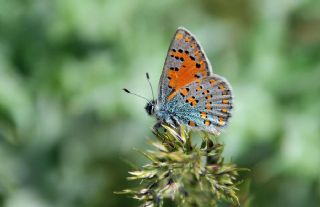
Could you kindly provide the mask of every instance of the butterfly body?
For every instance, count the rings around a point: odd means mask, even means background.
[[[212,72],[211,65],[198,41],[187,29],[179,27],[170,46],[159,84],[159,95],[157,100],[150,101],[145,108],[148,114],[157,117],[158,124],[165,123],[175,126],[183,124],[193,130],[201,130],[218,135],[222,129],[226,126],[231,115],[232,103],[232,97],[230,84],[223,78],[217,75]]]

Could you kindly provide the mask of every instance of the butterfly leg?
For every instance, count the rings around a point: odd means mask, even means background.
[[[155,124],[154,123],[153,130],[158,131],[158,129],[162,127],[162,123],[163,122],[159,121]]]
[[[175,117],[171,116],[170,118],[172,121],[172,126],[174,126],[174,128],[179,128],[179,127],[181,124],[180,123]]]
[[[163,133],[167,132],[167,129],[162,126],[164,125],[168,126],[172,128],[174,127],[170,124],[162,120],[158,120],[158,122],[153,126],[153,130],[159,133],[161,132],[159,131],[165,132]]]
[[[168,131],[162,126],[164,125],[168,126],[172,128],[176,128],[171,124],[163,121],[159,121],[153,126],[153,130],[158,131],[159,133],[159,129],[161,129],[162,128],[164,132]]]
[[[180,136],[181,134],[181,122],[174,116],[170,116],[168,120],[167,119],[166,124],[170,126],[177,134],[176,134],[178,139],[182,142],[183,142]]]
[[[175,130],[178,134],[181,134],[181,124],[175,117],[171,116],[170,118],[171,118],[173,124],[172,125]]]
[[[160,128],[163,128],[162,125],[165,125],[171,127],[169,128],[173,128],[178,133],[180,132],[176,130],[179,129],[180,124],[178,120],[174,117],[171,116],[168,120],[158,120],[156,124],[153,127],[154,130],[159,131]],[[166,129],[164,128],[165,133],[166,131]]]

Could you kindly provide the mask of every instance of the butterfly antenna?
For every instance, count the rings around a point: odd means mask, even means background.
[[[123,88],[124,91],[128,93],[136,96],[146,100],[148,102],[149,102],[151,101],[146,98],[138,94],[134,93],[133,93],[127,89],[125,88]]]
[[[152,84],[151,84],[149,75],[150,74],[146,73],[147,80],[150,86],[152,94],[153,100],[155,100],[154,95]]]

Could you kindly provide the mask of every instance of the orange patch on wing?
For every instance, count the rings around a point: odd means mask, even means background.
[[[192,96],[192,97],[187,98],[186,102],[191,104],[191,106],[195,106],[198,102],[198,100],[194,99],[196,98]]]
[[[188,100],[186,101],[190,102],[194,101],[194,98],[192,97],[190,97],[186,99]]]
[[[188,94],[189,90],[188,88],[185,88],[181,90],[181,92],[182,96],[186,96]]]
[[[228,104],[229,102],[229,100],[225,99],[223,99],[222,102],[224,104]]]
[[[216,82],[216,80],[212,79],[211,78],[210,83],[213,87],[214,86]]]
[[[195,122],[191,121],[189,121],[188,124],[190,126],[196,126]]]
[[[207,113],[203,112],[200,113],[201,118],[205,119],[206,117],[207,119]]]
[[[194,101],[192,102],[191,103],[192,106],[196,106],[197,102]]]
[[[167,76],[169,79],[169,87],[173,89],[173,92],[168,96],[167,101],[169,101],[175,96],[179,89],[190,83],[194,81],[198,83],[200,83],[201,80],[194,75],[201,73],[202,77],[207,77],[207,75],[206,64],[203,64],[203,61],[199,61],[200,67],[196,68],[196,61],[192,59],[191,59],[189,55],[184,53],[180,53],[176,51],[171,51],[170,54],[171,56],[181,62],[181,66],[179,68],[175,68],[171,71],[169,68]]]
[[[186,36],[188,37],[185,37],[185,42],[190,42],[191,38],[190,40],[190,37]]]
[[[221,84],[217,87],[221,90],[224,90],[225,88],[223,84]]]
[[[196,91],[198,91],[202,90],[202,86],[197,86]]]
[[[205,120],[204,123],[207,127],[208,126],[212,123],[208,120]]]
[[[194,49],[196,57],[200,59],[201,57],[201,52],[199,50],[195,49]]]
[[[181,40],[183,38],[183,34],[182,33],[178,33],[176,36],[177,41],[178,40]]]
[[[211,106],[210,102],[206,102],[206,109],[208,110],[212,110],[212,106]]]
[[[205,90],[201,93],[204,95],[208,94],[210,91],[209,90]]]
[[[193,48],[194,54],[198,59],[201,59],[201,52],[197,47],[196,41],[195,43],[194,41],[191,45],[191,48]]]
[[[175,96],[177,92],[175,91],[174,91],[168,96],[167,100],[169,101]]]
[[[222,126],[226,123],[225,122],[223,117],[219,117],[219,125]]]
[[[212,95],[209,95],[205,98],[207,99],[211,99],[212,97]]]
[[[229,111],[226,109],[222,109],[221,112],[226,113]]]

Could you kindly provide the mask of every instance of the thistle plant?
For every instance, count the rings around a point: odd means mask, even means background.
[[[206,133],[201,134],[202,141],[200,147],[192,143],[191,133],[182,126],[180,131],[168,126],[163,126],[165,131],[152,130],[157,139],[156,141],[150,141],[156,150],[139,151],[149,160],[149,163],[143,166],[138,170],[128,172],[131,176],[127,179],[140,181],[137,187],[133,189],[127,189],[117,193],[124,194],[128,194],[133,198],[141,201],[143,207],[159,207],[163,206],[166,200],[171,200],[176,206],[191,207],[203,207],[207,206],[214,207],[221,203],[229,203],[232,205],[239,205],[239,201],[237,195],[239,181],[238,179],[239,171],[244,169],[237,168],[235,164],[231,163],[225,163],[222,154],[224,146],[216,141],[213,141],[210,136]]]

